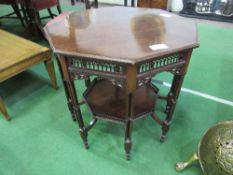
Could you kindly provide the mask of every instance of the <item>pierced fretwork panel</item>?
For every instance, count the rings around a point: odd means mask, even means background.
[[[117,64],[113,62],[101,62],[88,60],[78,59],[72,59],[70,63],[70,67],[75,69],[75,68],[79,69],[92,71],[97,72],[103,72],[113,74],[123,74],[124,70],[123,71],[123,66],[119,64]]]
[[[162,57],[155,60],[151,60],[147,62],[145,62],[139,65],[138,67],[138,71],[139,73],[143,73],[147,72],[152,71],[155,69],[161,68],[183,61],[183,56],[179,54],[173,54],[175,55],[171,55],[166,57]]]

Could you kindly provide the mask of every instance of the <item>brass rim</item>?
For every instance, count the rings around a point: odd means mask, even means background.
[[[200,165],[205,175],[221,174],[222,175],[232,175],[233,173],[233,121],[224,121],[215,125],[207,130],[204,134],[201,140],[198,145],[198,154]],[[216,134],[211,134],[214,133]]]

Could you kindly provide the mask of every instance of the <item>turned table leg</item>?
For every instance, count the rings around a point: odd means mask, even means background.
[[[74,6],[75,4],[75,0],[71,0],[71,5]]]
[[[98,0],[94,0],[93,2],[90,2],[90,0],[85,0],[85,3],[86,9],[90,9],[91,7],[98,8]]]
[[[125,134],[125,145],[126,159],[129,160],[130,160],[130,153],[132,145],[131,137],[132,127],[132,122],[130,117],[133,115],[133,96],[132,94],[128,94],[127,103],[127,108],[128,122],[127,120],[125,127],[126,125]]]
[[[162,142],[163,142],[169,129],[173,115],[176,105],[180,92],[183,82],[188,67],[192,52],[192,49],[185,52],[184,56],[183,56],[186,62],[186,64],[182,67],[178,69],[174,72],[174,76],[171,88],[169,93],[168,93],[166,110],[165,111],[167,115],[165,120],[162,123],[162,134],[160,140]]]
[[[57,59],[58,61],[58,65],[62,76],[64,87],[67,99],[68,106],[74,121],[76,121],[78,122],[80,134],[84,144],[85,148],[89,148],[87,137],[88,135],[88,129],[86,129],[84,123],[80,108],[74,83],[70,75],[68,68],[68,63],[66,58],[61,56]]]
[[[90,9],[91,8],[90,1],[89,0],[85,0],[85,3],[86,9]]]
[[[162,134],[160,140],[162,142],[163,142],[169,129],[169,128],[172,118],[176,105],[177,101],[182,85],[184,77],[184,75],[175,75],[173,79],[173,81],[171,89],[168,95],[167,101],[166,112],[167,114],[166,118],[162,123]]]
[[[1,96],[0,98],[0,111],[3,115],[5,119],[9,121],[11,119],[8,113],[4,102]]]
[[[126,122],[125,139],[125,145],[126,159],[129,160],[130,158],[130,153],[132,146],[131,136],[132,126],[132,117],[134,114],[134,93],[136,90],[137,84],[136,73],[137,75],[137,70],[136,66],[132,66],[128,65],[126,68],[126,97],[127,95],[126,102],[126,118],[127,118]]]
[[[132,121],[128,121],[126,124],[125,137],[125,144],[124,144],[126,155],[126,159],[129,160],[130,160],[130,153],[132,145],[131,137],[132,125]]]

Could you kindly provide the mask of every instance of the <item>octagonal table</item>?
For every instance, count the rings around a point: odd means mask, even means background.
[[[124,7],[112,7],[110,8],[94,9],[83,12],[75,12],[63,14],[48,23],[44,29],[48,40],[54,52],[56,53],[63,80],[69,108],[73,118],[78,122],[80,129],[80,133],[86,148],[88,147],[87,136],[89,130],[96,122],[99,118],[122,123],[126,125],[125,138],[125,148],[127,160],[130,158],[130,152],[132,144],[131,138],[132,122],[138,118],[150,115],[162,126],[162,132],[161,141],[163,141],[168,130],[177,101],[184,77],[187,71],[191,55],[193,48],[198,47],[196,24],[192,21],[178,16],[162,10]],[[165,113],[167,117],[163,120],[159,119],[155,114],[155,103],[158,96],[158,89],[151,84],[151,78],[156,74],[164,71],[169,71],[174,75],[173,82],[167,97],[163,97],[167,102]],[[75,79],[85,79],[87,89],[84,93],[84,102],[80,102],[78,100],[74,84]],[[93,115],[93,119],[88,126],[84,124],[80,108],[83,103],[88,105]],[[93,81],[89,81],[92,74],[96,77]]]

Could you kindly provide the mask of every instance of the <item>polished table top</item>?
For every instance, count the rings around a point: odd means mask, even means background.
[[[82,12],[74,12],[61,15],[46,25],[44,29],[48,39],[55,53],[80,56],[89,58],[104,59],[111,61],[116,61],[134,64],[141,61],[181,51],[187,49],[193,48],[198,46],[197,33],[196,25],[194,21],[179,16],[159,9],[134,8],[128,7],[110,7],[108,8],[93,9]]]

